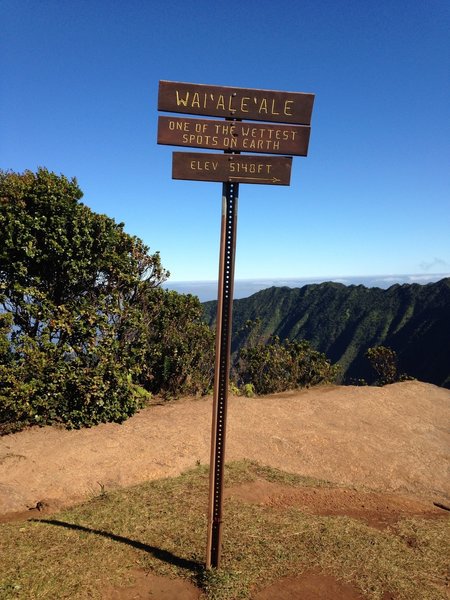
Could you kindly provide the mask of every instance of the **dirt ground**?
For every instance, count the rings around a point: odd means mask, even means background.
[[[344,514],[362,519],[371,526],[383,527],[405,514],[419,514],[431,517],[449,513],[435,505],[450,506],[450,391],[432,385],[411,381],[378,388],[366,387],[324,387],[257,398],[231,397],[229,403],[226,460],[247,458],[291,472],[327,480],[343,485],[348,489],[289,489],[265,482],[257,482],[226,491],[246,501],[276,506],[302,506],[316,514]],[[68,431],[55,427],[36,428],[0,438],[0,521],[31,517],[40,507],[45,512],[83,500],[100,492],[177,474],[197,464],[209,461],[212,398],[190,399],[163,405],[149,407],[122,424],[104,424],[91,429]],[[362,598],[355,589],[336,580],[326,573],[309,572],[275,583],[276,587],[264,590],[254,599],[358,600]],[[105,597],[118,600],[143,599],[165,600],[199,598],[199,591],[180,581],[175,582],[136,572],[135,586],[107,591]],[[364,492],[354,490],[351,486],[364,487]]]
[[[274,583],[254,596],[254,600],[364,600],[363,596],[358,593],[350,584],[339,582],[333,576],[314,571],[308,571],[301,576],[285,578]],[[201,600],[201,595],[198,589],[188,583],[178,580],[172,580],[147,574],[141,571],[134,571],[135,583],[127,588],[116,589],[110,588],[105,591],[104,600]],[[393,597],[387,595],[382,600],[393,600]]]

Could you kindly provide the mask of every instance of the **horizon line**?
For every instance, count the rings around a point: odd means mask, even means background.
[[[345,275],[323,276],[319,275],[315,276],[293,276],[285,277],[281,276],[267,277],[243,278],[235,278],[234,281],[247,282],[258,282],[283,281],[293,281],[319,279],[329,281],[345,279],[357,279],[361,278],[376,279],[382,279],[384,280],[402,278],[420,278],[441,277],[445,278],[450,277],[450,272],[442,273],[408,273],[386,274],[373,274]],[[202,284],[216,283],[218,279],[178,279],[174,280],[169,277],[164,283],[169,282],[178,284],[187,283],[191,284],[196,283]]]

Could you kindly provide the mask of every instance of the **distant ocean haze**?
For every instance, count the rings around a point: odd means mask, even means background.
[[[384,289],[396,284],[409,284],[416,283],[424,285],[435,282],[450,276],[450,273],[431,274],[424,273],[423,274],[364,276],[289,278],[247,279],[235,280],[234,289],[234,298],[245,298],[259,291],[273,286],[295,288],[310,284],[322,283],[327,281],[341,283],[345,285],[363,285],[367,287],[378,287]],[[175,290],[180,293],[197,295],[202,303],[204,302],[217,299],[217,281],[169,281],[164,284],[165,289]]]

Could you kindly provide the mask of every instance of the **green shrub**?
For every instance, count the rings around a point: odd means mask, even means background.
[[[251,384],[256,394],[263,394],[274,393],[297,388],[308,387],[322,383],[328,383],[334,381],[338,372],[338,366],[331,364],[324,354],[312,349],[307,341],[296,341],[284,340],[282,343],[278,337],[274,337],[266,344],[260,344],[250,347],[241,350],[238,358],[237,371],[243,385]]]
[[[197,297],[157,288],[148,290],[145,299],[141,305],[141,314],[148,317],[146,328],[144,360],[145,367],[138,379],[144,387],[152,392],[171,397],[189,394],[207,394],[212,388],[214,372],[214,334],[202,319],[202,307]]]
[[[29,171],[19,174],[0,171],[0,430],[6,432],[34,423],[62,422],[71,427],[88,426],[103,421],[121,421],[133,414],[142,402],[132,385],[141,372],[146,348],[145,325],[141,318],[139,299],[143,292],[160,284],[167,276],[157,252],[151,256],[142,241],[125,233],[122,225],[103,215],[98,215],[79,202],[82,194],[76,182],[39,168],[36,174]]]
[[[414,378],[404,373],[399,373],[397,353],[393,349],[380,345],[368,349],[365,355],[368,359],[372,367],[378,375],[378,378],[375,384],[381,386],[397,382],[412,380]]]
[[[251,383],[245,383],[241,388],[241,395],[246,397],[249,398],[254,396],[255,394],[255,389],[253,384]]]

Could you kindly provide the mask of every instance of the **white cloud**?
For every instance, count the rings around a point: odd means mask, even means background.
[[[422,262],[419,267],[425,271],[441,271],[446,270],[450,268],[450,263],[440,258],[436,257],[430,262]]]

